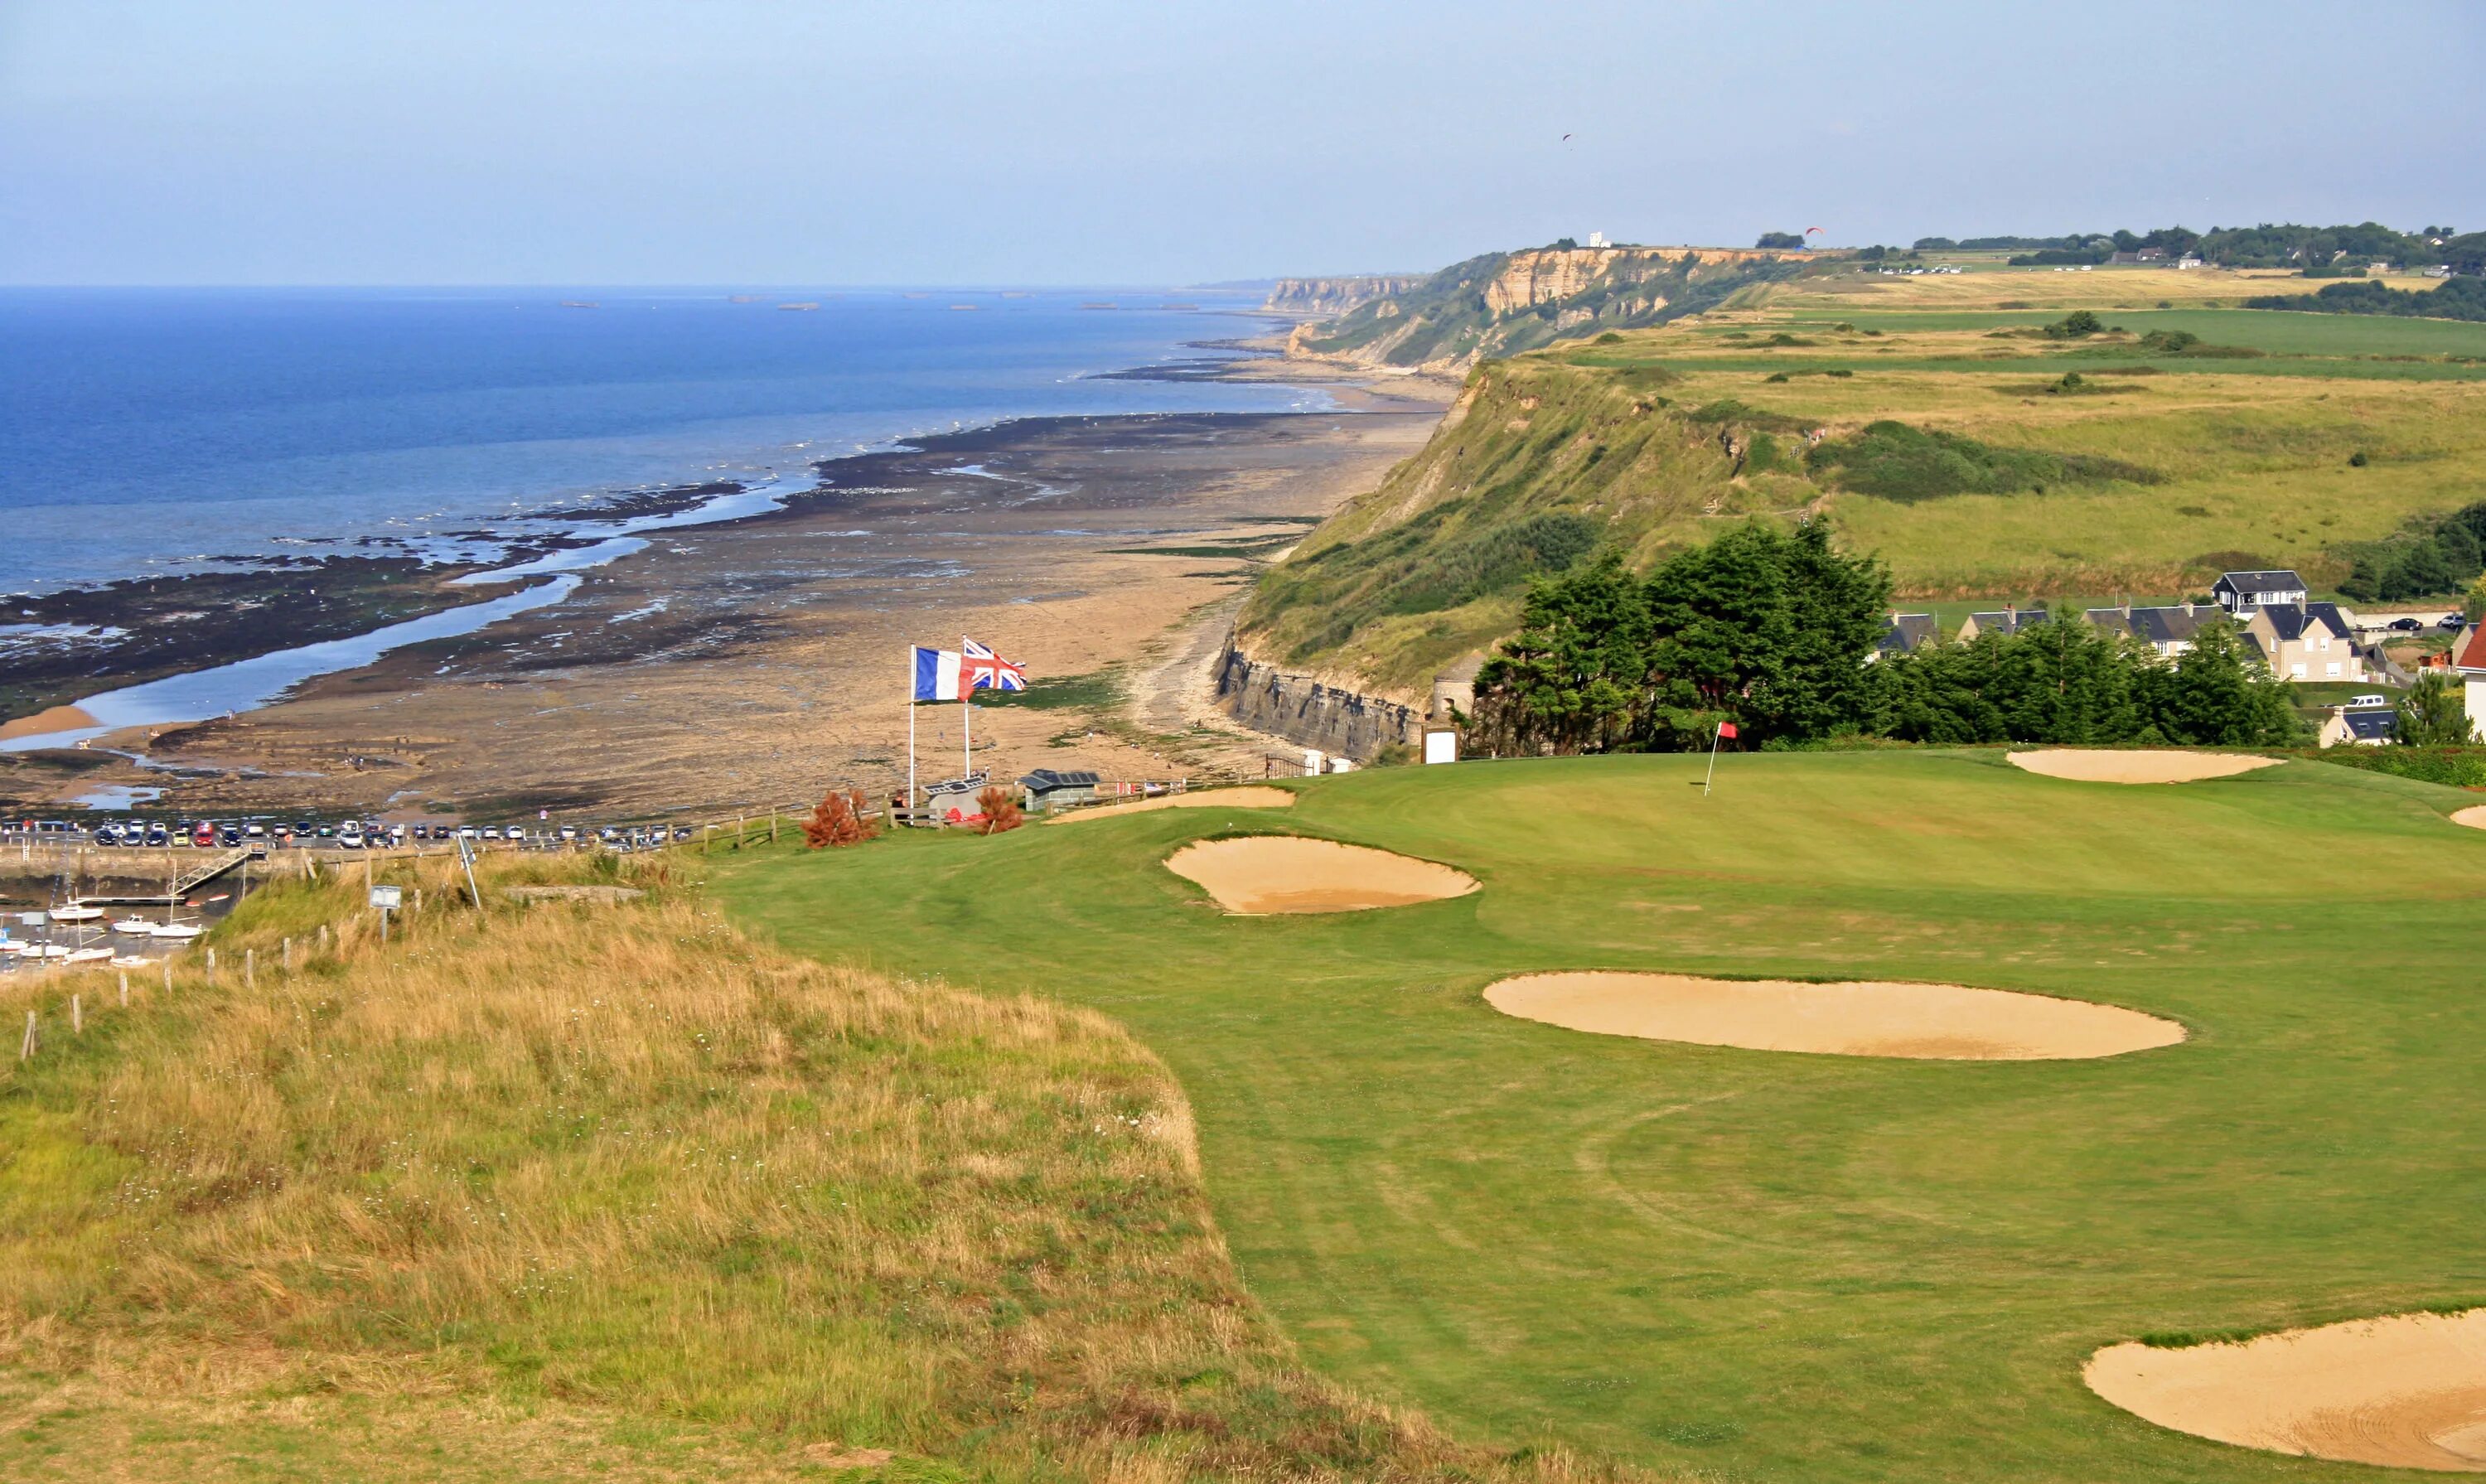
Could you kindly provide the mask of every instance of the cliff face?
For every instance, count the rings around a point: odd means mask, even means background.
[[[1342,315],[1374,300],[1408,291],[1423,281],[1423,275],[1366,275],[1323,278],[1280,279],[1261,306],[1272,311],[1328,316]]]
[[[1332,755],[1370,763],[1389,746],[1421,746],[1423,715],[1411,706],[1332,686],[1312,675],[1285,673],[1271,665],[1254,660],[1229,644],[1218,673],[1218,695],[1229,713],[1244,726]]]
[[[1289,341],[1289,353],[1364,364],[1460,372],[1479,361],[1539,346],[1565,336],[1655,323],[1716,304],[1746,285],[1794,274],[1817,255],[1771,250],[1625,247],[1546,248],[1484,255],[1416,282],[1370,280],[1395,285],[1324,320],[1297,327]]]

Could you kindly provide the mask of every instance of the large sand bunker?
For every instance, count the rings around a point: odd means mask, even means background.
[[[2473,806],[2456,811],[2449,816],[2454,823],[2476,829],[2486,829],[2486,806]]]
[[[1168,868],[1201,886],[1229,912],[1244,915],[1342,912],[1401,905],[1458,896],[1478,890],[1478,882],[1452,867],[1375,849],[1289,835],[1195,841],[1167,860]]]
[[[2027,771],[2064,780],[2122,783],[2173,783],[2231,776],[2273,765],[2281,760],[2246,755],[2191,753],[2175,751],[2125,751],[2049,749],[2008,754],[2008,762]]]
[[[2083,1379],[2102,1398],[2161,1426],[2228,1443],[2334,1460],[2438,1470],[2486,1472],[2486,1308],[2454,1316],[2406,1315],[2266,1335],[2244,1343],[2161,1349],[2131,1342],[2100,1350],[2085,1366]]]
[[[2050,1059],[2096,1058],[2179,1043],[2185,1034],[2178,1024],[2119,1007],[2029,994],[1926,983],[1741,981],[1647,973],[1558,973],[1501,979],[1484,992],[1488,1003],[1508,1014],[1582,1031],[1760,1050],[1935,1059]]]
[[[1248,785],[1193,792],[1189,791],[1124,803],[1080,809],[1065,813],[1052,822],[1063,823],[1168,809],[1215,808],[1266,809],[1291,807],[1296,801],[1295,794],[1286,789],[1261,785]]]

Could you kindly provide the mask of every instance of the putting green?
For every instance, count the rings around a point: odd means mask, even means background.
[[[847,852],[782,852],[722,864],[717,886],[734,911],[793,948],[1002,991],[1050,993],[1119,1015],[1163,1055],[1194,1098],[1210,1196],[1249,1282],[1319,1366],[1474,1437],[1567,1443],[1665,1468],[1758,1480],[2370,1480],[2369,1469],[2254,1453],[2155,1427],[2082,1385],[2090,1356],[2145,1334],[2296,1328],[2486,1295],[2486,1101],[2475,1094],[2486,835],[2444,826],[2471,795],[2317,762],[2292,761],[2201,787],[2078,787],[2020,771],[1996,752],[1734,756],[1704,800],[1697,757],[1641,756],[1375,770],[1307,783],[1284,818],[1168,811],[985,838],[912,836]],[[2181,1048],[2097,1059],[1972,1063],[1785,1055],[1569,1031],[1511,1020],[1481,999],[1497,978],[1625,965],[1702,976],[1977,984],[2122,1006],[2186,1026]],[[1217,915],[1159,864],[1191,839],[1283,828],[1452,865],[1483,883],[1475,894],[1392,911],[1251,918]]]

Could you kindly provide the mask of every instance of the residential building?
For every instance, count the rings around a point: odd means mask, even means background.
[[[2363,681],[2367,678],[2349,620],[2334,603],[2302,604],[2267,603],[2254,608],[2245,630],[2261,649],[2274,674],[2288,681]]]
[[[2180,605],[2158,607],[2136,607],[2128,603],[2119,607],[2085,610],[2084,619],[2095,626],[2122,633],[2151,647],[2162,658],[2172,658],[2195,647],[2202,623],[2224,620],[2224,612],[2189,602]]]
[[[1866,656],[1866,663],[1872,663],[1885,655],[1910,652],[1939,642],[1941,637],[1939,624],[1934,615],[1892,613],[1889,617],[1888,624],[1873,652]]]
[[[2300,575],[2292,570],[2232,571],[2224,573],[2212,589],[2213,596],[2222,608],[2238,617],[2248,617],[2252,609],[2267,604],[2303,604],[2308,596],[2308,590]]]
[[[2318,731],[2318,744],[2325,749],[2339,745],[2382,746],[2392,742],[2397,737],[2397,713],[2394,708],[2366,706],[2358,708],[2333,707]]]
[[[2041,607],[2021,611],[2012,605],[2000,612],[1973,613],[1964,622],[1956,637],[1961,644],[1971,643],[1982,633],[1995,632],[2009,635],[2048,620],[2048,611]]]
[[[2486,742],[2486,624],[2472,623],[2455,638],[2450,656],[2464,686],[2464,701],[2472,737]]]

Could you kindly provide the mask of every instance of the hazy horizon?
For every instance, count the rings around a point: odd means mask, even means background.
[[[221,6],[0,1],[0,282],[11,286],[447,288],[1162,287],[1299,275],[1428,270],[1481,252],[1602,232],[1616,241],[1746,245],[1759,233],[1821,226],[1830,246],[1955,235],[2375,219],[2398,227],[2486,224],[2486,101],[2472,83],[2486,58],[2486,8],[2439,1],[2399,7],[2387,33],[2337,5],[2111,5],[2017,12],[1947,0],[1903,11],[1582,4],[1556,13],[1458,2],[1409,14],[1371,6],[1270,5],[1219,13],[1128,5],[803,8],[441,4],[406,14],[262,0]]]

